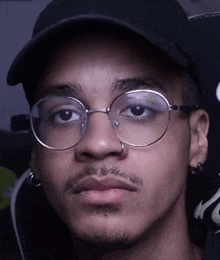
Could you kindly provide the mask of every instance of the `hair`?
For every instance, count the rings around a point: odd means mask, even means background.
[[[201,94],[198,86],[192,78],[190,74],[190,73],[185,71],[183,74],[184,77],[183,82],[183,86],[181,91],[181,95],[182,103],[185,105],[194,105],[201,104]]]

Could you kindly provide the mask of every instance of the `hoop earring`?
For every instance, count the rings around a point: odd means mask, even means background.
[[[38,187],[42,185],[42,183],[38,180],[36,179],[33,172],[30,172],[27,178],[27,180],[30,186],[33,186]]]

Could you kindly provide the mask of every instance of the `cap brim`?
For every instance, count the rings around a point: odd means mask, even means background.
[[[18,54],[14,60],[9,70],[7,77],[7,83],[12,86],[16,85],[21,82],[22,82],[25,77],[25,73],[30,64],[33,63],[33,60],[37,53],[41,50],[48,44],[55,45],[54,41],[51,42],[51,38],[55,37],[57,35],[65,29],[70,27],[76,27],[83,24],[87,24],[91,25],[92,22],[106,23],[123,27],[140,35],[147,39],[151,43],[156,46],[163,52],[176,62],[183,66],[187,66],[188,62],[185,56],[181,53],[179,48],[169,39],[163,35],[159,32],[149,27],[138,28],[131,25],[125,22],[109,17],[98,15],[84,15],[82,16],[77,16],[63,20],[43,30],[36,36],[31,39]]]

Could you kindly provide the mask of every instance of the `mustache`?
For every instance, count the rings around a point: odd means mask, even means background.
[[[90,176],[96,176],[100,177],[113,176],[119,177],[139,187],[143,186],[143,179],[140,178],[136,175],[132,173],[129,173],[121,171],[116,167],[111,166],[95,167],[91,166],[87,166],[85,167],[73,177],[69,178],[65,186],[65,190],[74,190],[76,185],[84,178]]]

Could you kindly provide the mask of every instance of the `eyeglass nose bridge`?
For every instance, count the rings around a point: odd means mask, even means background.
[[[88,110],[88,109],[85,110],[86,114],[90,115],[94,113],[99,112],[108,114],[108,117],[111,110],[110,106],[109,108],[97,109],[92,109]],[[112,122],[111,122],[110,118],[109,118],[111,125],[113,122],[113,124],[117,129],[119,126],[119,122],[117,120]]]
[[[86,109],[86,113],[89,114],[95,113],[98,112],[105,113],[110,114],[108,113],[112,110],[110,108],[106,108],[104,109],[89,109],[91,110]]]

